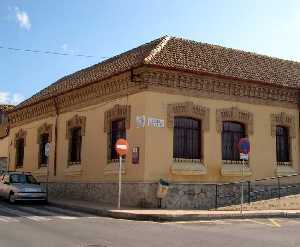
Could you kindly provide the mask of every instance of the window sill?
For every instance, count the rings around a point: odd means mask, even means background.
[[[106,167],[104,169],[104,175],[117,174],[119,173],[119,161],[117,162],[113,162],[114,160],[110,161],[112,162],[107,163]],[[126,160],[122,160],[122,168],[121,173],[124,174],[125,174],[125,164]]]
[[[206,166],[204,164],[203,165],[199,159],[174,159],[170,169],[172,174],[177,175],[205,175],[207,172]]]
[[[70,162],[69,165],[64,171],[65,176],[66,175],[73,176],[77,176],[82,174],[82,168],[81,163],[76,162],[72,162],[72,165]]]
[[[291,162],[275,162],[276,171],[276,175],[279,176],[291,175],[296,174],[296,172]]]
[[[246,176],[251,176],[252,174],[251,170],[249,166],[248,162],[244,164],[244,170],[242,166],[243,166],[241,161],[237,161],[234,163],[230,163],[227,161],[222,161],[222,165],[221,174],[223,176],[239,176],[237,177]]]

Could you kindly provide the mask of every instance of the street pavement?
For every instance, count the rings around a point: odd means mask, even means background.
[[[194,247],[208,246],[221,247],[254,247],[266,246],[279,247],[296,247],[300,246],[300,219],[255,219],[196,221],[182,222],[169,222],[162,223],[124,220],[101,217],[89,214],[62,208],[55,206],[32,204],[23,204],[11,205],[4,201],[0,201],[0,247],[53,247],[83,247],[87,246],[114,247],[137,247],[144,246],[181,247],[185,246]]]

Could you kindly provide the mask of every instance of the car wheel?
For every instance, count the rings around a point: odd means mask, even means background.
[[[9,202],[12,204],[16,203],[15,202],[15,197],[14,193],[11,193],[9,196]]]

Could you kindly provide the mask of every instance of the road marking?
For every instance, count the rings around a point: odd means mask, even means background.
[[[228,222],[220,220],[198,220],[196,221],[183,221],[167,222],[163,222],[163,224],[217,224],[224,225],[233,224],[230,222]]]
[[[264,222],[256,220],[250,219],[249,219],[246,221],[258,224],[272,227],[276,227],[276,226],[271,220],[271,223]]]
[[[55,218],[64,219],[70,220],[77,219],[78,219],[78,217],[70,216],[55,216]]]
[[[11,217],[1,216],[0,217],[0,221],[5,222],[20,222],[18,220]]]
[[[28,219],[33,220],[38,222],[43,221],[48,221],[52,219],[40,216],[24,216]]]
[[[12,209],[5,207],[1,206],[0,210],[4,211],[11,214],[16,215],[21,217],[26,218],[30,220],[37,221],[46,221],[51,220],[45,217],[37,216],[33,216],[30,214],[24,211],[21,211],[16,209]]]
[[[281,227],[281,225],[274,219],[269,219],[269,220],[273,225],[277,227]]]
[[[57,214],[57,212],[61,214],[68,214],[73,216],[84,217],[89,217],[93,215],[81,212],[74,211],[66,209],[58,208],[59,207],[54,207],[44,206],[44,208],[52,212],[56,212]]]
[[[24,210],[26,212],[28,212],[36,214],[42,214],[44,216],[57,216],[58,214],[59,213],[54,213],[47,210],[44,210],[40,208],[24,207],[20,206],[17,208]]]

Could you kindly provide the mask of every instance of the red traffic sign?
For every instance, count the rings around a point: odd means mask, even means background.
[[[247,154],[250,152],[250,143],[248,139],[249,138],[241,138],[238,145],[239,147],[239,149],[240,153]]]
[[[128,145],[129,147],[127,140],[122,138],[121,138],[117,140],[115,148],[116,148],[116,152],[117,152],[119,156],[126,155],[128,151]]]

